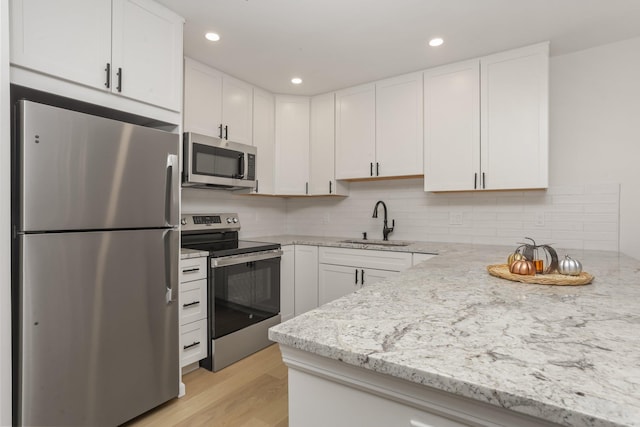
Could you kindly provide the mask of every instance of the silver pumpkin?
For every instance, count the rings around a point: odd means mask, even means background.
[[[558,272],[565,275],[570,275],[575,276],[579,275],[582,271],[582,265],[579,261],[572,258],[569,255],[565,255],[565,258],[559,262],[558,268]]]

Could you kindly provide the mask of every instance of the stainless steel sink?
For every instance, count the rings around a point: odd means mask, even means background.
[[[382,246],[397,247],[402,247],[407,246],[411,244],[411,242],[394,241],[374,240],[352,239],[343,240],[339,243],[348,243],[353,244]]]

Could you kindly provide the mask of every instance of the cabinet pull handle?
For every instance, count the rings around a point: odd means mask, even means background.
[[[359,270],[355,269],[355,282],[353,283],[358,284],[358,271]]]
[[[373,164],[371,161],[370,166],[370,176],[373,176]]]
[[[329,194],[332,194],[332,181],[329,181]]]
[[[219,126],[219,138],[222,139],[223,137],[223,126],[221,123]]]
[[[198,341],[195,342],[189,345],[183,346],[183,349],[186,350],[193,347],[197,346],[201,343]]]
[[[305,194],[307,194],[308,196],[309,192],[309,185],[307,181],[305,184]]]
[[[106,66],[105,70],[106,74],[106,80],[105,84],[106,88],[110,88],[111,84],[111,67],[110,63],[107,63]]]
[[[256,180],[255,194],[256,193],[260,192],[259,191],[259,180]]]
[[[435,427],[431,424],[429,424],[414,420],[410,420],[410,427]]]
[[[477,189],[477,175],[479,174],[475,173],[474,174],[474,189]]]
[[[376,162],[376,176],[379,176],[379,164],[380,163]]]
[[[487,188],[485,186],[486,183],[485,178],[485,174],[483,171],[482,176],[482,187],[483,189]]]
[[[117,74],[118,80],[117,86],[116,88],[118,92],[122,92],[122,74],[123,76],[122,68],[119,67],[118,70]]]
[[[200,268],[198,267],[194,268],[184,269],[182,271],[183,274],[194,273],[200,271]]]
[[[361,269],[361,284],[363,287],[365,283],[364,276],[364,271],[365,270]]]
[[[224,130],[225,128],[225,140],[228,140],[228,125],[225,125]]]
[[[183,304],[183,308],[191,307],[197,305],[201,304],[200,303],[200,301],[193,301],[193,302],[185,304]]]

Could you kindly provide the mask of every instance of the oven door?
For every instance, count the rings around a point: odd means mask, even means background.
[[[220,258],[211,258],[211,268],[210,307],[213,307],[211,319],[212,338],[216,339],[280,314],[280,272],[281,250],[273,250]]]

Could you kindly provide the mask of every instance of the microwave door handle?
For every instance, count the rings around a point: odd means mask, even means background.
[[[239,156],[239,172],[237,177],[238,179],[242,179],[244,178],[245,170],[245,154],[243,154]]]
[[[177,209],[178,203],[177,199],[178,195],[178,178],[179,173],[178,162],[178,156],[174,154],[168,154],[167,158],[166,169],[165,207],[165,217],[166,225],[177,225]]]

